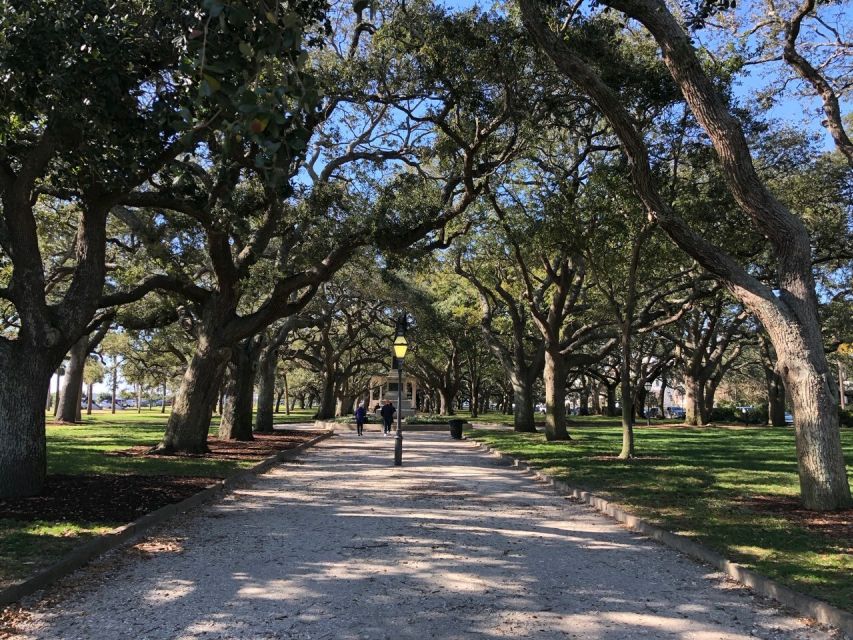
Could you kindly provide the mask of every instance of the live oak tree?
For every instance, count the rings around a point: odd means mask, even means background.
[[[718,291],[708,298],[695,302],[679,323],[663,329],[661,333],[673,346],[682,371],[685,389],[685,423],[693,425],[704,425],[710,423],[716,389],[722,379],[737,361],[746,343],[754,334],[754,329],[749,322],[749,316],[738,304],[734,304],[724,293]]]
[[[537,0],[519,0],[523,21],[562,73],[594,100],[623,145],[634,186],[650,219],[656,220],[673,241],[710,272],[762,323],[773,343],[798,420],[795,425],[801,497],[805,507],[818,510],[835,509],[849,505],[851,500],[840,442],[836,393],[822,345],[809,236],[801,220],[773,196],[755,170],[743,129],[705,71],[696,48],[684,28],[661,0],[606,0],[600,4],[641,23],[660,48],[662,59],[692,112],[707,134],[716,152],[721,171],[747,225],[764,235],[775,262],[776,287],[762,283],[732,256],[700,234],[660,194],[645,141],[625,110],[623,98],[602,78],[593,61],[572,45],[572,35],[587,17],[563,13],[563,32],[555,23],[553,13],[544,13]]]
[[[821,124],[827,131],[840,155],[844,157],[849,167],[853,167],[853,143],[850,138],[849,121],[842,105],[853,89],[849,80],[853,67],[853,44],[851,40],[853,5],[847,0],[839,2],[819,2],[815,0],[759,0],[722,12],[714,18],[724,27],[729,27],[734,34],[740,65],[764,71],[770,82],[759,92],[758,101],[765,109],[785,98],[798,97],[806,104],[816,97],[821,105]],[[811,117],[813,111],[807,108],[803,111]]]
[[[455,260],[455,271],[472,285],[477,293],[481,314],[480,323],[484,339],[512,386],[513,400],[514,430],[521,432],[535,432],[534,397],[534,385],[542,374],[545,354],[543,338],[532,322],[528,305],[522,297],[521,283],[512,267],[513,258],[504,251],[500,236],[501,230],[490,229],[485,225],[479,225],[466,247],[460,249]]]
[[[0,296],[14,306],[16,328],[0,340],[0,368],[5,374],[0,403],[0,497],[38,494],[46,474],[43,402],[51,374],[71,346],[85,334],[100,304],[105,274],[105,229],[108,215],[124,196],[140,188],[182,153],[197,151],[202,137],[225,129],[249,131],[255,114],[238,110],[245,87],[254,83],[269,58],[291,66],[288,87],[303,85],[297,59],[301,51],[303,26],[316,20],[318,6],[308,2],[286,9],[277,3],[209,2],[179,1],[156,5],[130,0],[117,7],[101,0],[62,3],[6,1],[0,14],[0,58],[8,88],[0,103],[0,203],[0,249],[10,269],[0,288]],[[66,266],[70,274],[62,287],[50,290],[38,237],[38,208],[46,197],[74,205],[76,228],[73,255]]]

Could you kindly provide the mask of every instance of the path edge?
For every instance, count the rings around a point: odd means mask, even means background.
[[[761,574],[728,559],[717,552],[684,536],[668,531],[650,523],[626,511],[612,502],[594,494],[571,486],[568,481],[548,475],[524,460],[503,452],[476,440],[466,437],[469,442],[520,469],[529,472],[539,480],[551,486],[556,493],[572,497],[591,506],[600,512],[614,519],[633,531],[640,533],[680,552],[720,570],[730,578],[758,594],[772,599],[820,623],[836,627],[853,638],[853,615],[828,603],[793,590]]]
[[[0,608],[12,604],[24,597],[50,586],[62,578],[72,573],[103,553],[114,549],[174,516],[209,502],[235,489],[279,463],[294,458],[300,453],[333,436],[335,430],[330,430],[293,448],[280,451],[266,458],[251,468],[239,471],[206,487],[198,492],[181,501],[167,505],[143,515],[136,520],[105,533],[72,550],[57,562],[27,579],[0,590]]]

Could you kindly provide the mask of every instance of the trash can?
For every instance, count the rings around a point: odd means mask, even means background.
[[[462,438],[464,421],[459,419],[453,419],[449,421],[450,433],[451,437],[458,440]]]

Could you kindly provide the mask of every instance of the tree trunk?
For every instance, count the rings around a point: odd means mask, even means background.
[[[620,396],[622,431],[622,447],[618,457],[622,459],[632,458],[635,454],[635,444],[633,427],[634,423],[635,396],[632,392],[631,383],[632,337],[632,328],[630,323],[622,323],[621,328],[620,361]]]
[[[616,385],[612,385],[608,384],[606,387],[606,415],[609,417],[616,417]]]
[[[59,411],[57,416],[59,421],[73,423],[79,421],[80,413],[84,369],[88,353],[89,335],[84,335],[72,346],[69,352],[70,356],[62,388]]]
[[[768,394],[768,418],[771,425],[775,427],[783,427],[786,425],[785,416],[785,401],[786,397],[784,383],[781,376],[773,369],[765,369],[765,375],[767,380]]]
[[[479,383],[471,385],[470,411],[472,418],[477,418],[479,414],[480,392],[480,384]]]
[[[704,424],[703,419],[704,409],[703,411],[704,392],[702,382],[695,376],[685,375],[684,381],[685,391],[685,424],[699,426]]]
[[[804,505],[809,509],[830,510],[848,506],[851,502],[840,438],[838,404],[828,367],[821,366],[826,363],[825,355],[818,337],[809,348],[799,349],[800,345],[790,345],[776,346],[779,357],[778,364],[788,393],[791,398],[795,423],[801,494]]]
[[[0,497],[22,497],[38,495],[42,490],[46,476],[46,443],[44,399],[49,391],[53,364],[44,361],[43,349],[32,349],[14,348],[18,345],[1,345],[0,350],[0,367],[3,383],[0,387]]]
[[[449,415],[452,411],[452,404],[451,399],[449,399],[445,390],[440,389],[438,390],[439,398],[439,415]]]
[[[579,408],[578,415],[584,416],[588,416],[590,414],[589,403],[589,390],[587,386],[583,386],[579,391]]]
[[[711,421],[711,417],[715,401],[716,390],[717,390],[720,380],[716,379],[713,379],[706,382],[705,387],[705,393],[703,403],[701,408],[703,424],[709,424]]]
[[[318,409],[314,418],[321,420],[333,418],[335,414],[336,404],[334,372],[326,371],[323,380],[323,386],[321,390],[321,395]]]
[[[255,426],[255,432],[273,432],[274,412],[278,412],[278,403],[274,408],[275,392],[275,376],[278,357],[278,349],[264,348],[258,361],[258,405]]]
[[[218,397],[224,371],[230,355],[230,349],[213,349],[204,338],[197,347],[174,398],[173,409],[168,421],[164,436],[156,451],[164,453],[184,452],[189,453],[204,453],[208,451],[207,440],[212,413]]]
[[[253,437],[252,432],[252,412],[254,385],[256,372],[255,359],[257,350],[251,338],[242,341],[233,349],[228,367],[228,382],[226,387],[225,402],[218,432],[219,439],[226,440],[251,441]]]
[[[141,405],[142,397],[142,385],[140,382],[137,386],[137,413],[140,414],[142,409]]]
[[[283,376],[285,407],[286,415],[290,415],[292,406],[288,401],[290,397],[289,390],[288,382],[288,378],[286,372],[285,372]]]
[[[164,381],[162,388],[162,399],[161,414],[165,414],[166,407],[167,393],[167,387],[165,382]]]
[[[665,417],[665,403],[666,391],[668,384],[667,376],[662,374],[660,378],[661,385],[658,400],[659,418]]]
[[[56,374],[57,378],[56,383],[56,388],[54,398],[53,414],[54,418],[58,415],[60,398],[60,385],[62,376],[59,372],[59,369],[57,369]]]
[[[591,397],[592,405],[592,411],[594,415],[602,415],[602,410],[600,398],[600,384],[596,382],[592,384],[592,393]]]
[[[519,374],[515,374],[511,379],[513,389],[514,405],[514,430],[517,432],[525,432],[532,433],[536,431],[535,422],[535,415],[533,397],[533,387],[529,380]]]
[[[275,405],[274,414],[280,413],[280,408],[282,399],[284,395],[284,389],[276,389]],[[289,409],[287,402],[285,402],[285,410]]]
[[[118,369],[118,363],[115,364],[112,375],[111,402],[111,413],[114,414],[116,413],[117,387]]]
[[[347,394],[340,399],[340,415],[350,415],[354,413],[355,396]]]
[[[87,415],[91,415],[93,407],[93,383],[89,383],[87,386]]]
[[[546,409],[545,432],[547,441],[558,441],[571,440],[567,430],[565,405],[567,374],[564,358],[560,354],[555,355],[546,351],[544,371],[544,381],[546,396]]]

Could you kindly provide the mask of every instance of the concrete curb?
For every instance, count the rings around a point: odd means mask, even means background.
[[[466,438],[482,449],[516,467],[533,475],[539,480],[551,485],[556,493],[570,496],[591,506],[600,512],[625,525],[630,529],[662,543],[723,572],[730,578],[748,587],[757,594],[771,598],[803,615],[824,624],[836,627],[849,636],[853,638],[853,614],[779,584],[767,577],[727,559],[718,553],[686,537],[667,531],[629,513],[617,505],[592,493],[572,487],[566,480],[558,479],[541,472],[524,460],[502,452],[482,443]]]
[[[278,452],[248,469],[240,471],[205,488],[180,502],[170,504],[142,516],[136,520],[95,538],[68,553],[59,561],[28,579],[0,591],[0,607],[13,603],[24,597],[49,586],[61,578],[67,576],[96,557],[120,546],[175,515],[211,501],[245,484],[256,476],[265,472],[278,463],[294,458],[301,452],[334,435],[334,431],[331,430],[295,447]]]

